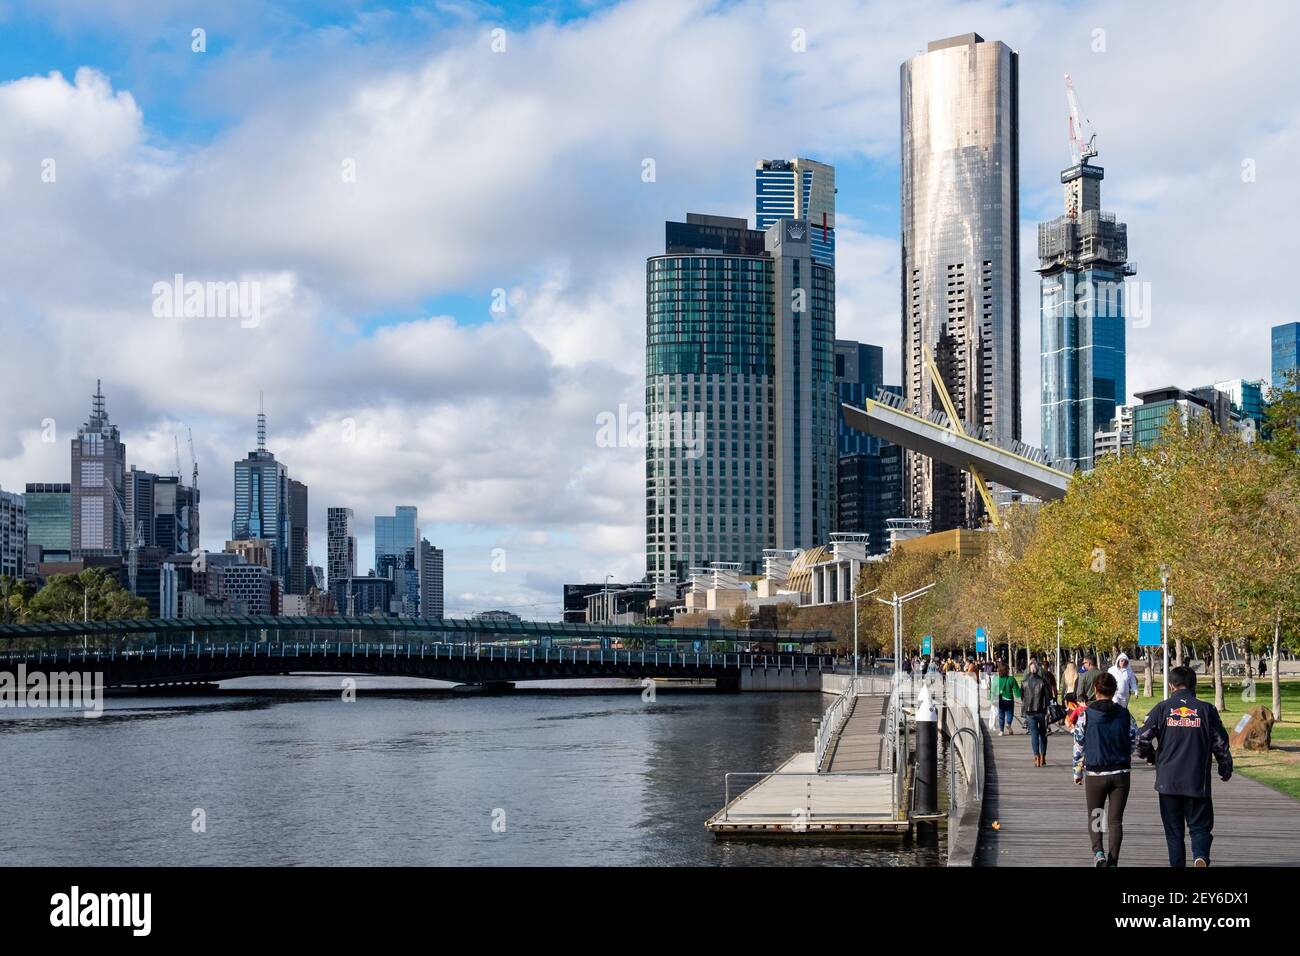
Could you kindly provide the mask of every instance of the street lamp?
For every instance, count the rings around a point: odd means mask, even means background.
[[[890,600],[876,598],[881,603],[890,605],[893,611],[895,685],[901,685],[902,630],[902,605],[922,596],[935,586],[935,581],[925,586],[907,594],[900,596],[895,592]]]
[[[1061,655],[1061,632],[1064,621],[1062,617],[1058,616],[1056,623],[1057,627],[1056,636],[1056,658],[1055,663],[1056,677],[1058,690],[1060,689],[1062,680]]]
[[[1169,568],[1168,564],[1161,564],[1160,569],[1162,585],[1161,593],[1162,611],[1161,623],[1162,627],[1162,636],[1164,663],[1164,699],[1168,699],[1170,694],[1169,677],[1168,619],[1169,606],[1172,602],[1168,594]]]
[[[880,588],[876,588],[861,594],[855,593],[853,596],[853,604],[854,626],[853,630],[854,638],[854,651],[853,674],[854,679],[858,678],[859,668],[858,637],[858,599],[869,596],[877,592]]]

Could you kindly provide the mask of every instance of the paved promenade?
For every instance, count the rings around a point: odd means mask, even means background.
[[[975,866],[1093,866],[1083,788],[1073,783],[1071,771],[1071,735],[1062,732],[1049,735],[1047,767],[1033,766],[1029,737],[1017,727],[1017,734],[998,738],[994,732],[987,738],[985,802]],[[1213,866],[1253,865],[1300,866],[1300,802],[1236,772],[1227,784],[1213,776],[1215,821],[1211,860]],[[1120,866],[1169,866],[1154,784],[1154,769],[1135,758],[1132,787],[1126,808]],[[999,821],[1001,829],[993,830],[992,821]]]

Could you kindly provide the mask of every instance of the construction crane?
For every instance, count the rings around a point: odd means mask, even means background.
[[[927,345],[923,344],[922,349],[925,364],[929,371],[933,386],[948,417],[953,430],[963,435],[967,434],[961,418],[958,414],[931,353]],[[1001,523],[999,508],[985,480],[978,470],[972,465],[967,468],[984,503],[993,527],[1000,527]]]
[[[192,430],[187,425],[187,434],[189,450],[192,464],[192,488],[197,490],[198,484],[198,471],[192,436]]]
[[[1069,136],[1071,153],[1073,164],[1077,165],[1098,154],[1095,145],[1096,134],[1090,122],[1082,115],[1070,75],[1065,73],[1066,92],[1069,109]]]
[[[174,433],[175,468],[173,473],[179,482],[181,463],[179,449],[179,443],[178,436]]]

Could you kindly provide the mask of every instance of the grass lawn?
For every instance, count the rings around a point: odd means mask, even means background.
[[[1273,749],[1266,753],[1234,751],[1234,770],[1300,800],[1300,678],[1284,678],[1280,686],[1283,716],[1272,728]],[[1224,682],[1225,706],[1221,712],[1225,726],[1230,733],[1241,716],[1254,706],[1262,705],[1271,708],[1272,690],[1270,681],[1257,681],[1255,685],[1255,701],[1242,700],[1242,680],[1234,677]],[[1153,682],[1154,698],[1133,697],[1128,703],[1140,726],[1151,708],[1163,696],[1163,682],[1156,678]],[[1213,702],[1213,680],[1206,675],[1198,675],[1197,695],[1204,699]]]

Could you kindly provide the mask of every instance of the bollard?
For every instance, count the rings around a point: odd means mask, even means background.
[[[915,811],[918,816],[937,814],[938,810],[938,729],[937,712],[931,700],[928,688],[923,686],[918,698],[915,721],[916,731],[916,759],[913,784],[915,789]],[[917,822],[917,837],[937,837],[937,822],[932,820]]]

